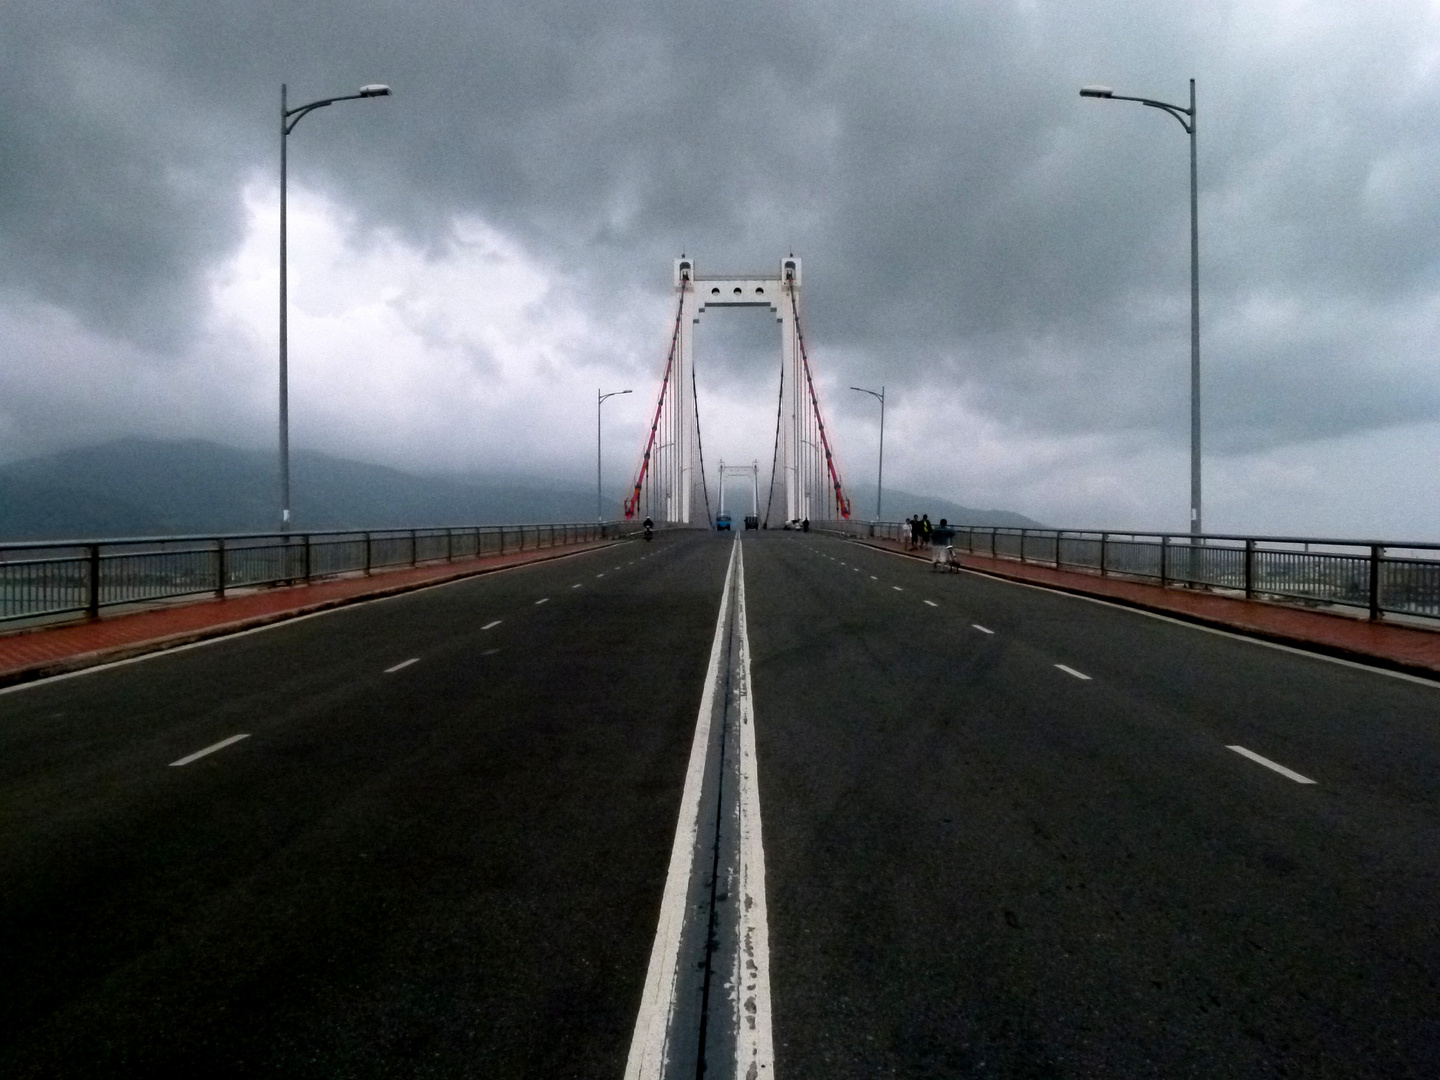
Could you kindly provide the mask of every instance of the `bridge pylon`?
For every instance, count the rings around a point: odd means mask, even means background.
[[[781,260],[777,274],[708,276],[697,273],[695,260],[683,256],[674,262],[673,288],[676,299],[676,321],[653,420],[632,490],[624,503],[627,518],[642,513],[664,523],[691,525],[704,501],[703,455],[695,396],[693,328],[707,308],[766,307],[774,314],[781,329],[781,379],[769,509],[777,486],[783,493],[784,518],[775,526],[810,519],[850,517],[850,510],[812,376],[799,319],[803,263],[793,254]]]

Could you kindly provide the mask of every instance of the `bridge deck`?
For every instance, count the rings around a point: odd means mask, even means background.
[[[775,1076],[1433,1076],[1440,1054],[1434,897],[1440,895],[1438,687],[978,575],[941,575],[891,554],[821,536],[770,532],[742,539],[768,917]],[[620,1076],[624,1071],[650,962],[732,541],[691,532],[471,579],[0,695],[0,1069],[2,1075]]]

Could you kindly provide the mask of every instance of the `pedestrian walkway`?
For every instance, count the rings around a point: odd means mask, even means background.
[[[0,636],[0,686],[25,682],[264,625],[349,604],[530,563],[555,559],[616,544],[613,540],[438,563],[362,576],[338,578],[307,585],[274,587],[220,599],[208,599],[106,617],[81,623],[19,631]]]
[[[1014,580],[1100,598],[1315,651],[1440,679],[1440,626],[1435,630],[1238,598],[1190,588],[1165,587],[1111,576],[1106,577],[1001,558],[960,553],[961,564],[968,569]],[[906,552],[902,545],[892,541],[864,539],[859,542],[928,561],[928,553]]]

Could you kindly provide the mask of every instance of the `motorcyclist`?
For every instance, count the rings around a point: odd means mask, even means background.
[[[652,519],[647,516],[643,522],[644,537],[646,541],[650,541],[653,537],[653,532],[654,524]]]

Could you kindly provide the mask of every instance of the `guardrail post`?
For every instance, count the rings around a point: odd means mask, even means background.
[[[410,564],[413,568],[418,565],[418,530],[410,529],[411,549],[411,555]]]
[[[1381,570],[1385,547],[1378,545],[1371,545],[1369,560],[1369,616],[1371,620],[1380,620],[1383,614],[1381,604]]]
[[[1245,542],[1244,567],[1244,590],[1246,599],[1252,599],[1254,595],[1254,568],[1256,548],[1254,538],[1247,538]]]
[[[373,558],[372,543],[372,534],[368,531],[364,533],[364,573],[367,577],[372,575]]]
[[[1022,564],[1026,562],[1026,538],[1027,530],[1022,527],[1020,538],[1020,560]]]
[[[1061,552],[1063,537],[1063,531],[1057,530],[1055,541],[1055,566],[1057,570],[1063,569],[1063,564],[1061,556]]]
[[[453,537],[453,530],[447,526],[446,532],[447,544],[447,562],[454,562]]]
[[[98,544],[89,544],[88,549],[88,594],[87,613],[90,618],[98,618],[100,603],[100,550]]]
[[[304,579],[306,584],[310,583],[312,575],[312,564],[311,537],[308,533],[304,535]]]
[[[1162,587],[1167,586],[1168,576],[1169,535],[1162,535],[1161,540],[1160,563],[1160,583]]]
[[[1101,576],[1108,576],[1107,554],[1108,552],[1108,533],[1101,533],[1100,548],[1099,571]]]
[[[216,581],[215,596],[222,600],[225,595],[227,568],[227,553],[224,538],[220,537],[216,541]]]

